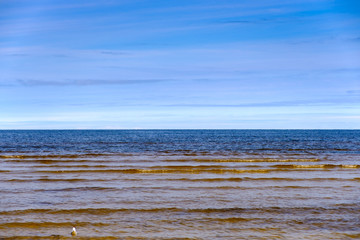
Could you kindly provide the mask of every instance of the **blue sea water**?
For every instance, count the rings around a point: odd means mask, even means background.
[[[71,226],[77,226],[79,239],[196,239],[353,239],[359,237],[360,225],[358,214],[360,210],[360,130],[1,130],[0,135],[0,239],[70,238]]]
[[[0,151],[5,154],[8,153],[46,154],[113,153],[136,153],[170,151],[197,152],[203,151],[211,153],[215,152],[250,153],[269,153],[273,152],[289,153],[289,152],[302,154],[312,152],[315,154],[320,153],[359,153],[360,149],[360,130],[14,130],[4,130],[0,132]]]

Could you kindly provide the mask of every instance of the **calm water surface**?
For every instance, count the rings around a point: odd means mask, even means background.
[[[356,130],[135,130],[114,130],[12,131],[2,130],[0,136],[0,239],[200,239],[360,239],[360,131]],[[72,238],[70,234],[73,225],[77,228],[78,236]]]

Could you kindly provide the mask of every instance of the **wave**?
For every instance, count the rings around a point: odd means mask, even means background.
[[[265,213],[284,214],[290,213],[303,215],[308,213],[317,214],[324,214],[336,212],[340,214],[348,212],[351,213],[360,211],[360,206],[357,202],[353,204],[341,205],[335,205],[327,207],[265,207],[243,208],[234,207],[232,208],[178,208],[174,207],[166,208],[121,208],[117,209],[109,208],[104,208],[60,209],[30,209],[22,210],[0,211],[0,216],[11,216],[32,214],[65,215],[79,215],[83,214],[96,215],[106,215],[118,213],[134,213],[138,212],[149,213],[228,213],[232,214],[243,213]]]
[[[113,168],[117,166],[105,165],[84,165],[86,164],[78,165],[73,164],[69,165],[39,165],[33,166],[31,167],[42,168]]]
[[[257,169],[255,170],[251,169],[247,170],[241,169],[205,169],[193,168],[187,169],[182,168],[178,169],[103,169],[95,170],[91,169],[81,170],[83,169],[77,170],[44,170],[34,171],[34,172],[46,174],[60,174],[83,173],[110,173],[133,174],[199,174],[203,173],[222,174],[231,173],[235,174],[244,173],[268,173],[276,170],[266,169]]]
[[[303,181],[322,182],[326,181],[345,182],[352,182],[354,181],[359,182],[360,178],[336,178],[332,177],[316,178],[308,178],[276,177],[255,177],[257,178],[249,177],[222,177],[218,178],[152,178],[152,181],[157,181],[176,182],[180,181],[191,182],[225,182],[256,181],[261,181],[284,182],[296,182]],[[52,182],[104,182],[115,181],[120,180],[116,178],[114,179],[90,178],[38,178],[36,179],[14,179],[0,180],[0,182]],[[133,181],[139,182],[144,181],[138,178],[127,178],[125,179],[121,179],[121,181]]]
[[[94,157],[113,156],[114,154],[108,153],[85,153],[83,154],[40,154],[42,155],[36,154],[31,154],[11,155],[0,155],[0,159],[45,159],[49,159],[53,158],[60,159],[64,158],[69,159],[81,158]],[[128,156],[132,154],[124,154],[116,153],[115,155],[118,156]]]
[[[180,181],[201,182],[227,182],[252,181],[297,181],[327,181],[360,181],[360,178],[348,178],[350,179],[342,178],[289,178],[271,177],[265,178],[261,177],[257,178],[243,177],[241,178],[172,178],[160,179],[158,180],[171,181]]]
[[[106,187],[76,187],[72,188],[68,188],[50,189],[43,189],[35,190],[35,192],[56,192],[73,191],[113,191],[118,190],[118,188]]]
[[[247,163],[245,162],[253,163],[257,163],[276,162],[317,162],[321,160],[319,159],[276,159],[262,158],[260,159],[167,159],[163,161],[168,162],[215,162],[232,162]]]
[[[202,218],[201,221],[209,222],[213,222],[228,223],[238,223],[245,222],[254,221],[254,218],[250,218],[236,217],[227,217],[229,218],[224,217],[222,218]]]
[[[5,181],[12,182],[30,182],[28,181],[34,182],[38,182],[36,181],[43,182],[79,182],[96,181],[105,181],[107,180],[99,179],[90,179],[76,178],[72,178],[68,179],[64,178],[60,179],[56,178],[41,178],[37,179],[31,179],[33,180],[25,179],[10,179]]]
[[[122,212],[180,212],[184,210],[177,208],[160,208],[138,209],[131,209],[123,208],[119,209],[103,208],[84,208],[82,209],[32,209],[20,210],[6,211],[2,211],[0,212],[0,216],[3,215],[15,215],[38,214],[49,214],[53,215],[64,214],[77,214],[75,215],[81,214],[104,215],[105,215]]]
[[[219,168],[223,168],[227,166],[221,165],[168,165],[164,165],[162,166],[152,166],[149,168],[154,169],[211,169],[215,168],[215,169]]]
[[[360,168],[360,165],[336,165],[332,164],[310,165],[296,165],[293,164],[289,165],[279,165],[267,166],[268,168],[247,169],[233,168],[229,168],[225,166],[160,166],[156,166],[145,168],[119,168],[97,169],[67,169],[67,166],[63,166],[58,170],[38,170],[34,169],[33,173],[52,174],[63,174],[86,173],[103,173],[134,174],[202,174],[206,173],[217,174],[226,174],[259,173],[264,174],[273,172],[300,171],[316,171],[327,170],[336,168],[347,169],[351,169]]]
[[[0,223],[0,229],[13,228],[43,228],[50,227],[48,228],[64,227],[68,227],[70,230],[74,223],[72,222],[9,222],[5,223]],[[76,222],[76,226],[82,227],[91,226],[102,227],[112,225],[100,222]]]
[[[165,240],[172,240],[175,238],[168,238],[160,237],[162,238],[156,237],[151,237],[131,236],[127,236],[119,238],[118,236],[100,236],[96,237],[92,236],[91,237],[87,236],[85,237],[79,236],[73,237],[69,237],[61,235],[42,236],[38,236],[34,237],[33,235],[27,236],[21,236],[3,237],[2,238],[0,234],[0,240],[32,240],[36,239],[43,240],[41,239],[50,240],[62,240],[73,239],[94,240],[117,240],[121,239],[132,240],[160,240],[158,239]],[[177,237],[174,239],[179,240],[197,240],[200,238]]]
[[[326,169],[337,168],[360,168],[360,165],[355,164],[351,165],[346,165],[338,164],[340,165],[334,164],[328,164],[310,165],[303,165],[287,164],[289,165],[283,164],[285,165],[274,165],[270,167],[281,168],[290,169],[295,168],[293,169],[302,168],[322,168]]]
[[[40,239],[51,240],[57,240],[74,239],[73,237],[67,237],[60,235],[42,236],[38,236],[34,237],[34,235],[26,236],[19,236],[5,237],[1,237],[1,234],[0,236],[0,240],[32,240],[37,239],[42,240]],[[119,240],[119,238],[117,237],[112,236],[94,237],[85,237],[77,236],[75,239],[94,240]],[[126,239],[131,240],[143,240],[159,239],[157,238],[152,238],[132,237],[126,237]],[[183,240],[183,239],[184,238],[179,238],[179,240]],[[189,238],[189,240],[193,240],[191,239]],[[186,239],[188,238],[184,239],[185,240],[188,240]]]
[[[10,160],[6,160],[6,162],[15,163],[30,164],[32,163],[47,164],[47,165],[59,163],[84,163],[88,162],[93,163],[108,163],[115,162],[117,161],[109,160],[97,160],[79,159],[70,159],[66,160],[62,159],[44,159],[26,160],[12,159]]]

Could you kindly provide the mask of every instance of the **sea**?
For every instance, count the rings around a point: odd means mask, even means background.
[[[360,239],[360,130],[0,130],[0,239],[220,239],[295,239]],[[77,232],[76,237],[70,234],[74,226]]]

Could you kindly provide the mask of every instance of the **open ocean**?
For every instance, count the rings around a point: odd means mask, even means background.
[[[237,239],[360,239],[360,130],[1,130],[0,135],[0,239]],[[73,225],[79,234],[74,238],[70,234]]]

